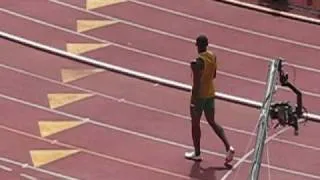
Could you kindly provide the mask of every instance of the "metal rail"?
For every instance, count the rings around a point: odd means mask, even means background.
[[[137,78],[147,81],[159,84],[173,88],[185,91],[190,92],[192,88],[190,85],[175,81],[166,79],[159,77],[139,72],[128,69],[110,64],[90,58],[79,55],[74,54],[52,47],[33,41],[11,34],[1,31],[0,32],[0,37],[12,41],[43,51],[70,59],[71,60],[76,61],[94,66],[100,68],[126,75]],[[217,91],[216,95],[217,99],[219,99],[251,107],[258,109],[262,108],[262,103],[260,102],[244,98],[223,93]],[[303,115],[310,120],[315,121],[320,123],[320,116],[316,114],[312,114],[308,113]]]

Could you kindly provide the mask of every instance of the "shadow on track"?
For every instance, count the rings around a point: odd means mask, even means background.
[[[195,162],[192,167],[189,175],[191,178],[195,178],[201,180],[218,180],[216,176],[216,172],[219,171],[229,170],[231,168],[229,168],[225,166],[214,166],[205,168],[201,167],[200,162]]]

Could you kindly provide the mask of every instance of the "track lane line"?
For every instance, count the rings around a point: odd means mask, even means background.
[[[147,105],[131,101],[123,97],[117,97],[106,94],[89,89],[74,85],[61,82],[60,81],[48,78],[41,75],[35,74],[31,72],[13,67],[6,65],[0,63],[0,67],[9,70],[28,76],[48,82],[66,87],[73,89],[82,91],[91,94],[99,96],[106,99],[127,104],[133,106],[151,111],[159,113],[168,115],[174,117],[181,118],[179,119],[191,120],[190,117],[177,113],[166,111],[168,110],[161,109]],[[231,131],[232,131],[248,135],[255,135],[255,133],[251,133],[251,132],[226,126],[222,126],[225,128]],[[201,123],[205,124],[209,124],[205,121],[201,120]]]
[[[148,52],[119,44],[112,42],[106,40],[82,33],[71,30],[63,27],[48,23],[44,21],[33,18],[32,17],[23,15],[10,10],[1,10],[4,11],[4,12],[20,18],[28,20],[32,22],[36,23],[56,29],[72,34],[78,35],[82,37],[83,37],[103,43],[109,43],[114,46],[117,47],[131,51],[137,53],[152,57],[163,60],[168,62],[182,65],[187,66],[189,66],[189,63],[182,60],[174,59],[169,57],[165,57],[160,55]],[[263,84],[264,82],[247,77],[230,73],[219,70],[217,72],[222,75],[233,78],[237,78],[237,79],[246,81],[254,83]]]
[[[64,116],[86,122],[101,127],[114,130],[117,131],[127,134],[133,135],[138,137],[156,142],[170,145],[186,149],[192,150],[194,148],[191,146],[187,145],[176,142],[166,139],[161,138],[130,130],[104,123],[98,121],[92,120],[87,117],[83,117],[76,115],[57,110],[53,109],[29,102],[13,97],[5,95],[1,93],[0,94],[0,98],[2,98],[8,100],[38,109]],[[262,163],[261,167],[267,167],[271,169],[277,170],[282,172],[286,172],[292,174],[308,177],[316,179],[320,179],[320,176],[314,175],[315,174],[306,173],[298,171],[271,165],[266,164]],[[225,158],[225,154],[220,153],[204,149],[202,149],[201,152],[211,155],[219,156],[220,157]],[[39,137],[34,135],[30,135],[36,137],[40,139],[43,139],[49,142],[52,142],[52,140],[48,140],[45,138]],[[246,160],[246,159],[241,162],[249,163],[253,162],[250,160]],[[8,129],[5,125],[0,125],[0,128],[4,128]],[[237,157],[233,158],[236,160],[241,160],[241,158]],[[90,149],[85,151],[90,152]],[[77,148],[74,146],[72,146],[72,148]],[[21,131],[19,130],[15,130],[13,131]],[[57,144],[60,141],[56,141]],[[14,129],[10,128],[9,127],[12,131]],[[116,160],[120,160],[118,159],[113,159]],[[101,156],[104,157],[106,156]]]
[[[31,180],[36,180],[38,179],[30,175],[23,173],[21,173],[20,176],[26,179]]]
[[[21,14],[13,11],[0,8],[0,11],[2,11],[6,13],[26,20],[49,27],[63,31],[68,33],[73,34],[96,41],[102,43],[110,43],[112,47],[113,46],[130,51],[144,55],[152,57],[163,60],[168,62],[182,65],[187,66],[189,66],[189,63],[185,61],[172,58],[163,56],[153,53],[127,46],[116,43],[96,37],[79,32],[66,28],[37,19],[36,19],[32,17]],[[249,82],[258,83],[264,83],[261,81],[257,80],[247,77],[226,72],[219,70],[218,69],[218,74],[233,78],[238,78]]]
[[[278,36],[260,32],[232,25],[217,21],[204,18],[203,18],[189,14],[174,10],[170,9],[150,3],[145,2],[138,0],[127,0],[130,2],[136,3],[136,4],[147,7],[162,11],[167,13],[186,18],[202,22],[221,27],[226,28],[237,31],[247,33],[253,35],[259,36],[270,39],[288,43],[318,50],[320,50],[320,46],[311,44],[312,43],[306,43],[298,41],[292,40],[291,39]]]
[[[73,5],[57,0],[48,0],[51,2],[67,7],[78,10],[79,11],[84,12],[103,18],[107,19],[111,19],[134,27],[152,32],[166,36],[192,43],[192,44],[196,43],[194,39],[171,33],[149,27],[129,21],[118,18],[104,14],[89,10]],[[265,61],[270,62],[271,62],[272,57],[267,57],[256,54],[238,50],[210,43],[209,46],[210,47],[222,50],[233,53]],[[309,71],[320,73],[320,69],[310,67],[301,65],[299,65],[292,63],[285,63],[289,66],[293,66],[293,67]]]
[[[248,158],[249,158],[250,154],[251,156],[253,152],[254,154],[254,149],[252,148],[251,150],[246,153],[246,154],[241,157],[239,161],[238,161],[234,164],[233,169],[237,168],[238,167]],[[282,133],[289,129],[288,127],[283,129],[282,129],[279,131],[275,133],[271,136],[270,136],[265,140],[265,144],[266,144],[271,140]],[[227,173],[225,173],[225,175],[220,179],[223,180],[224,180],[229,177],[228,176],[232,174],[232,172],[234,171],[231,170],[227,171]]]
[[[315,18],[305,16],[293,13],[291,13],[279,10],[275,10],[274,8],[265,7],[251,3],[238,1],[239,0],[220,0],[220,2],[227,4],[252,10],[256,10],[255,11],[269,14],[277,16],[284,17],[289,19],[298,20],[298,21],[308,23],[320,25],[320,20]]]
[[[93,151],[89,149],[82,147],[75,146],[67,143],[64,143],[58,140],[44,137],[42,137],[20,130],[10,127],[7,126],[0,123],[0,129],[26,137],[33,139],[42,141],[48,143],[57,145],[66,148],[75,149],[80,151],[81,152],[92,155],[96,157],[107,159],[121,163],[144,169],[155,172],[180,178],[183,179],[190,179],[190,177],[180,174],[168,171],[160,168],[156,168],[148,165],[145,165],[113,156]],[[21,167],[26,168],[31,168],[42,169],[40,168],[31,166],[28,164],[22,163],[18,161],[14,160],[4,157],[0,157],[0,161],[2,161],[13,164],[18,165]],[[90,122],[90,120],[86,119],[83,120],[78,118],[78,120],[80,120],[86,122]],[[10,97],[10,99],[15,99],[12,97]],[[3,94],[0,94],[1,98]],[[59,177],[63,179],[63,176]],[[77,179],[69,179],[71,180],[75,180]],[[41,172],[44,170],[40,171]]]
[[[187,116],[177,113],[172,112],[147,105],[142,104],[131,101],[123,97],[117,97],[109,95],[85,88],[70,84],[68,84],[52,79],[24,70],[13,67],[6,65],[0,63],[0,67],[9,70],[28,76],[48,82],[66,87],[73,89],[79,90],[84,92],[96,95],[106,99],[124,103],[133,106],[137,107],[151,111],[164,114],[182,119],[189,120],[190,122],[191,118]],[[277,138],[274,138],[273,140],[284,144],[288,144],[296,146],[303,148],[311,149],[316,151],[320,151],[320,147],[317,147],[300,143],[290,141]],[[223,128],[227,129],[227,130],[247,135],[255,136],[257,134],[252,132],[227,126],[223,126]],[[201,123],[208,125],[208,122],[201,120]]]
[[[56,177],[57,178],[61,178],[67,180],[80,180],[77,178],[73,177],[61,174],[61,173],[54,172],[49,170],[46,170],[42,168],[36,167],[31,166],[25,163],[20,162],[16,160],[10,159],[9,158],[0,156],[0,161],[15,165],[24,168],[26,168],[39,172]],[[0,128],[3,128],[2,124],[1,126],[0,124]]]
[[[282,143],[288,144],[299,147],[304,148],[310,149],[311,150],[320,151],[320,147],[317,147],[308,145],[295,142],[283,139],[276,138],[272,140],[274,140],[276,139],[277,142]]]
[[[46,26],[63,31],[69,33],[73,34],[103,43],[110,43],[110,44],[115,46],[121,48],[145,55],[161,59],[170,62],[185,65],[185,66],[190,65],[184,61],[170,58],[137,49],[118,44],[105,40],[95,37],[81,33],[62,27],[52,24],[48,23],[44,21],[20,14],[13,11],[8,10],[1,8],[0,7],[0,11],[2,11],[11,15],[37,23]],[[223,71],[218,71],[218,73],[222,75],[240,80],[244,80],[245,81],[262,85],[266,85],[266,83],[262,81],[258,80],[257,80],[243,76],[225,72]],[[303,90],[300,91],[305,95],[311,96],[315,97],[320,98],[320,94],[319,93],[315,93]],[[282,89],[291,92],[291,90],[290,89],[285,87],[280,86],[277,88]],[[319,72],[320,74],[320,69]]]
[[[92,155],[96,157],[102,158],[118,162],[124,164],[144,169],[150,171],[175,177],[182,179],[190,179],[192,178],[181,174],[180,174],[168,171],[160,168],[156,168],[148,165],[142,165],[144,164],[134,162],[110,155],[105,154],[93,151],[89,149],[82,147],[75,146],[70,144],[64,143],[60,141],[54,140],[48,139],[50,138],[45,138],[41,137],[19,130],[0,124],[0,129],[8,131],[17,134],[30,138],[34,139],[61,146],[62,147],[79,150],[81,152]],[[1,160],[5,162],[10,163],[21,166],[25,168],[35,168],[27,164],[27,165],[21,163],[15,160],[11,160],[7,158],[4,158],[0,157],[0,162]],[[62,175],[60,178],[64,178]],[[36,168],[39,169],[41,168]]]
[[[8,172],[12,171],[12,169],[4,165],[0,165],[0,169],[7,171],[10,171]]]

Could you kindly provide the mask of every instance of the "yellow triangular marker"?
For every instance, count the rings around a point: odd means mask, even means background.
[[[86,3],[86,9],[89,10],[95,9],[98,8],[105,6],[112,5],[128,1],[126,0],[87,0]]]
[[[79,32],[83,32],[98,28],[110,25],[117,23],[117,21],[103,20],[77,20],[77,31]]]
[[[34,166],[37,167],[44,165],[62,158],[64,158],[71,155],[76,153],[80,151],[78,150],[33,150],[29,152]]]
[[[41,121],[39,122],[38,123],[39,127],[41,136],[44,137],[49,136],[51,135],[62,131],[68,129],[75,127],[83,123],[84,122],[76,121]]]
[[[68,43],[66,46],[67,51],[74,54],[80,54],[84,53],[101,48],[109,45],[111,44],[94,43]]]
[[[92,94],[82,94],[64,93],[59,93],[55,94],[48,94],[48,97],[50,108],[54,109],[71,103],[84,99],[88,97],[92,96]]]
[[[65,84],[66,83],[80,79],[94,74],[97,73],[105,71],[102,69],[62,69],[61,72],[62,80]]]

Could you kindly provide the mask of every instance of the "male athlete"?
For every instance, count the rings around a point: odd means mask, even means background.
[[[201,139],[200,121],[203,111],[204,111],[206,119],[214,131],[223,142],[227,153],[226,158],[226,163],[232,162],[235,151],[233,147],[229,143],[226,137],[223,129],[220,125],[215,122],[215,89],[213,81],[215,79],[217,66],[216,57],[213,53],[207,50],[208,41],[207,36],[201,35],[196,38],[196,44],[198,52],[198,57],[195,61],[191,62],[191,66],[193,77],[192,95],[191,96],[190,111],[192,122],[192,138],[195,151],[185,153],[185,158],[193,160],[202,160],[200,153],[200,137]]]

